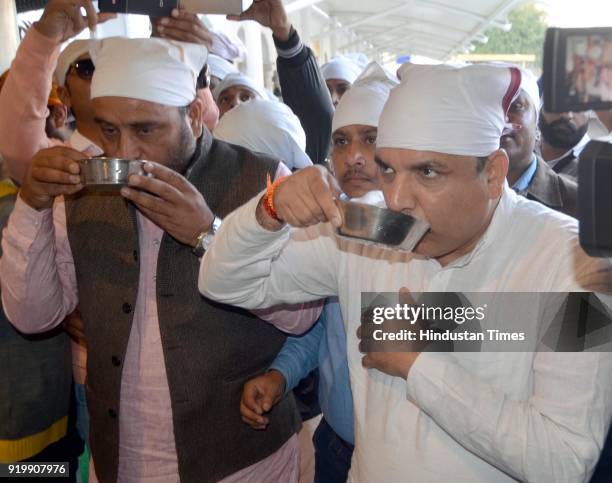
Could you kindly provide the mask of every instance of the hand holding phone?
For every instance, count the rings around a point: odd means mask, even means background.
[[[49,0],[47,4],[40,20],[35,23],[35,28],[42,34],[61,43],[77,35],[83,30],[88,27],[93,31],[97,24],[116,17],[114,14],[98,14],[95,9],[91,0]],[[81,9],[85,10],[86,16],[83,16]]]

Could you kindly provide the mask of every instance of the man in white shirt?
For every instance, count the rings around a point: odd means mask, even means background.
[[[230,215],[203,260],[199,283],[201,292],[212,299],[251,308],[338,295],[346,325],[348,360],[355,412],[355,448],[349,481],[432,482],[587,481],[597,460],[609,424],[612,407],[612,356],[604,353],[505,352],[458,353],[410,352],[360,354],[356,332],[361,318],[360,292],[397,292],[402,286],[413,292],[494,292],[531,292],[561,292],[612,289],[611,263],[589,258],[579,247],[576,221],[517,195],[505,183],[509,159],[499,145],[505,114],[521,83],[518,69],[488,66],[459,67],[406,65],[400,70],[401,84],[393,90],[381,117],[376,153],[387,207],[427,220],[432,227],[412,253],[397,252],[335,238],[333,229],[342,223],[334,198],[336,188],[331,176],[318,168],[306,168]],[[500,316],[507,325],[522,319],[538,331],[547,329],[537,307],[525,305]],[[287,225],[308,228],[291,231]]]

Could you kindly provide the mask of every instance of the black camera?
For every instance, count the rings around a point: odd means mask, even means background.
[[[544,51],[544,109],[548,112],[562,112],[612,109],[612,27],[583,29],[567,29],[551,28],[547,30]],[[612,257],[612,191],[610,187],[612,180],[612,136],[607,139],[590,141],[580,155],[578,167],[578,217],[580,225],[580,244],[589,255],[596,257]]]
[[[612,257],[612,192],[609,187],[612,180],[612,142],[601,141],[590,141],[580,155],[578,178],[579,183],[578,196],[578,217],[580,224],[580,244],[589,255],[596,257]]]
[[[548,112],[555,113],[562,112],[612,109],[612,27],[601,27],[603,28],[572,29],[549,28],[546,33],[544,49],[544,71],[543,75],[544,91],[544,109]]]

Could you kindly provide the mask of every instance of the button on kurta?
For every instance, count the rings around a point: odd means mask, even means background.
[[[132,305],[128,303],[124,303],[122,307],[123,312],[127,314],[131,313],[132,311]]]

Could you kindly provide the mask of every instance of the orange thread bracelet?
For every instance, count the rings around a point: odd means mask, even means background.
[[[274,206],[273,198],[276,188],[289,176],[284,176],[277,178],[273,183],[269,174],[267,176],[267,186],[266,193],[263,200],[263,205],[266,212],[270,217],[279,222],[284,222],[278,216]]]

